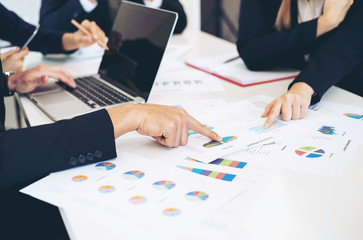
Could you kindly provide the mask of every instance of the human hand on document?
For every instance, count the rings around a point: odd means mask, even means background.
[[[30,92],[37,87],[47,83],[49,78],[54,78],[59,80],[71,87],[75,89],[76,85],[72,77],[65,69],[61,67],[41,65],[23,72],[16,73],[16,74],[9,76],[8,81],[9,91],[16,91],[20,93],[25,93]]]
[[[217,134],[203,125],[187,113],[185,110],[175,107],[150,104],[130,104],[115,108],[107,109],[114,127],[115,139],[128,132],[136,130],[138,133],[155,138],[160,144],[170,147],[177,147],[186,145],[188,141],[188,129],[194,130],[194,131],[206,136],[215,141],[220,141],[223,139]]]
[[[273,101],[266,107],[262,117],[268,117],[265,123],[264,127],[269,128],[279,115],[281,112],[282,116],[282,120],[287,121],[291,120],[296,120],[302,118],[304,118],[306,114],[311,101],[311,98],[314,92],[314,90],[307,84],[303,82],[297,82],[292,86],[288,92]]]
[[[17,47],[15,49],[8,51],[4,53],[0,54],[1,60],[3,66],[3,70],[4,72],[8,72],[13,71],[18,72],[22,71],[23,67],[23,64],[25,56],[29,53],[29,49],[27,47],[21,51],[19,51],[20,49],[21,48]]]

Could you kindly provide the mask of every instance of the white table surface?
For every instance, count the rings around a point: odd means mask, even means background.
[[[344,176],[340,178],[323,176],[285,170],[281,170],[269,185],[252,208],[248,216],[240,225],[233,234],[233,239],[255,239],[318,240],[327,239],[331,240],[346,239],[354,240],[363,239],[363,145],[360,145]],[[214,98],[222,98],[229,102],[241,100],[261,94],[273,97],[277,97],[284,93],[291,80],[286,80],[247,87],[243,88],[222,80],[226,92],[190,94],[151,95],[149,101],[156,102],[195,100]],[[231,43],[202,32],[189,32],[182,35],[173,37],[171,42],[177,44],[189,44],[193,47],[189,52],[181,56],[179,60],[195,57],[210,56],[228,51],[236,47]],[[71,212],[67,212],[61,209],[62,216],[72,239],[119,239],[118,235],[105,235],[105,231],[100,231],[95,223]],[[30,67],[40,63],[66,66],[72,74],[79,75],[97,72],[99,59],[86,60],[86,64],[79,60],[72,60],[71,65],[69,62],[44,60],[39,54],[31,54],[26,60],[26,66]],[[347,104],[363,108],[363,98],[336,87],[332,87],[324,96],[323,100],[336,103]],[[23,95],[21,101],[32,126],[53,122]],[[151,147],[145,150],[150,157],[157,156],[159,152]]]

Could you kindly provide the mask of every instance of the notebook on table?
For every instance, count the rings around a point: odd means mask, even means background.
[[[222,79],[238,85],[243,87],[275,81],[295,78],[298,75],[299,71],[289,68],[278,68],[267,71],[254,71],[248,70],[242,59],[239,56],[237,51],[230,53],[201,58],[191,59],[185,62],[186,65],[213,75]]]

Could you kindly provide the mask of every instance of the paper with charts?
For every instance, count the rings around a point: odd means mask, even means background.
[[[225,104],[225,106],[197,116],[198,120],[217,133],[224,139],[220,142],[216,142],[192,130],[189,130],[189,140],[186,146],[173,149],[169,149],[170,155],[179,156],[188,156],[201,160],[199,161],[207,162],[216,158],[239,150],[273,142],[285,137],[294,133],[298,133],[303,130],[301,127],[302,121],[285,122],[280,120],[276,120],[271,127],[267,129],[263,127],[265,120],[261,116],[263,110],[256,106],[253,102],[245,100],[240,102]],[[306,125],[311,124],[311,121],[307,119],[304,123]]]
[[[195,174],[177,167],[166,167],[151,160],[127,153],[118,152],[118,158],[112,160],[89,165],[55,173],[21,190],[22,192],[73,212],[78,212],[127,235],[131,238],[170,239],[186,232],[214,211],[243,192],[251,197],[255,196],[260,185],[266,184],[267,180],[271,175],[270,169],[260,170],[260,168],[246,167],[247,163],[240,167],[225,166],[216,164],[208,166],[204,163],[199,166],[192,161],[186,160],[185,166],[211,169],[216,173],[216,177],[205,177],[201,174]],[[223,172],[228,172],[234,178],[222,179],[217,176]]]

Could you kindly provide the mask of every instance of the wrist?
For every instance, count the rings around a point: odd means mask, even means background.
[[[318,37],[330,31],[336,27],[337,27],[337,22],[336,22],[334,17],[331,17],[327,14],[322,14],[318,19],[317,33],[317,37]]]
[[[139,122],[137,111],[135,108],[137,108],[137,105],[131,104],[127,104],[122,106],[113,108],[107,109],[107,111],[113,124],[114,130],[115,139],[124,134],[135,130],[138,128]]]
[[[16,89],[16,82],[17,76],[15,76],[15,72],[5,72],[4,75],[5,75],[4,84],[4,94],[5,96],[9,96],[13,95],[13,93]]]
[[[78,45],[76,41],[76,38],[75,33],[64,33],[62,37],[62,38],[63,49],[66,51],[70,51],[78,49]]]

